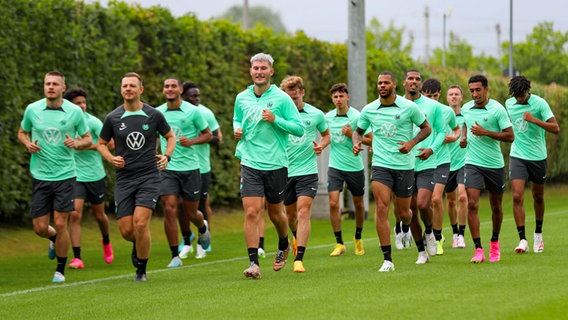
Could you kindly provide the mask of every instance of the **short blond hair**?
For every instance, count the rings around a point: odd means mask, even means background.
[[[297,76],[290,75],[286,77],[281,81],[280,85],[280,89],[284,90],[287,89],[297,88],[301,90],[305,89],[304,88],[303,80],[301,77]]]

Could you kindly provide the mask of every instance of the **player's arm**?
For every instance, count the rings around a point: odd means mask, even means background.
[[[190,138],[191,144],[192,145],[201,144],[205,144],[210,142],[212,138],[212,134],[210,129],[211,128],[207,127],[205,129],[200,132],[197,138],[191,139]]]
[[[29,152],[33,154],[41,150],[37,143],[38,142],[37,138],[34,142],[31,141],[29,132],[24,131],[24,129],[20,126],[18,131],[18,135],[17,136],[19,141],[25,146],[28,151]]]
[[[425,139],[431,134],[432,130],[427,120],[424,120],[422,124],[419,125],[420,130],[414,138],[409,141],[405,142],[398,142],[398,144],[402,146],[399,148],[399,152],[406,154],[410,152],[414,146]]]
[[[67,134],[65,135],[66,139],[63,141],[64,145],[70,148],[81,150],[90,149],[88,148],[92,146],[92,140],[91,133],[88,131],[78,139],[74,139],[72,138]]]
[[[352,134],[353,153],[356,157],[363,149],[362,145],[363,141],[363,136],[365,132],[366,131],[359,127],[357,127],[355,131]]]
[[[553,117],[547,120],[548,121],[543,121],[535,117],[528,111],[523,114],[523,120],[534,124],[542,128],[548,132],[555,134],[559,134],[560,130],[559,126],[555,117]]]
[[[120,156],[114,156],[110,151],[108,146],[109,142],[103,138],[99,137],[99,139],[97,143],[97,150],[105,160],[111,164],[116,168],[124,168],[125,164],[124,159]]]
[[[212,136],[210,141],[209,142],[210,145],[214,145],[216,146],[220,145],[221,142],[222,144],[222,134],[220,126],[219,128],[211,132],[211,134]]]
[[[471,129],[472,134],[479,136],[486,136],[493,139],[500,141],[507,142],[514,142],[514,133],[512,127],[508,127],[499,132],[491,131],[484,128],[477,122],[474,123],[476,124],[472,126]]]

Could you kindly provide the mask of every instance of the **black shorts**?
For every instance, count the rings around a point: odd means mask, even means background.
[[[414,187],[414,170],[397,170],[375,166],[372,166],[372,175],[371,180],[379,182],[389,187],[394,192],[397,197],[403,198],[407,198],[412,196]]]
[[[33,179],[32,196],[32,201],[31,205],[30,216],[35,219],[49,214],[54,211],[65,212],[70,212],[74,210],[74,204],[75,194],[74,190],[76,177],[60,181],[46,181]]]
[[[434,184],[439,184],[446,185],[449,177],[450,171],[450,163],[445,163],[447,164],[442,164],[438,166],[435,170],[433,174],[433,180]]]
[[[342,191],[343,189],[344,183],[346,183],[348,189],[353,196],[364,196],[364,191],[365,183],[364,170],[353,172],[344,171],[333,168],[328,168],[328,192],[335,191]]]
[[[430,191],[433,191],[434,187],[434,173],[435,169],[426,169],[418,172],[414,172],[414,176],[415,186],[414,190],[415,194],[419,189],[426,189]]]
[[[311,197],[312,199],[316,197],[318,185],[318,174],[310,174],[301,176],[289,177],[288,179],[286,187],[284,194],[284,205],[290,205],[297,202],[298,197],[303,196]]]
[[[133,214],[136,206],[145,207],[154,210],[160,194],[160,175],[157,173],[151,173],[146,175],[142,175],[135,178],[132,177],[117,179],[115,186],[115,201],[116,217],[119,219]]]
[[[160,195],[170,195],[181,196],[183,200],[190,201],[199,201],[200,195],[200,186],[201,186],[199,169],[187,171],[176,171],[166,170],[161,172]]]
[[[520,158],[510,157],[509,166],[509,176],[510,180],[520,179],[521,180],[528,180],[536,184],[544,184],[546,181],[547,164],[546,159],[538,161],[525,160]]]
[[[484,185],[487,190],[492,194],[503,194],[505,190],[505,172],[504,168],[492,169],[494,168],[487,168],[469,164],[465,164],[465,184],[466,188],[483,189]]]
[[[207,172],[209,173],[201,173],[200,176],[201,183],[200,190],[200,201],[205,201],[207,198],[210,190],[211,178],[211,172]]]
[[[273,204],[279,203],[283,201],[283,194],[286,188],[287,176],[287,168],[285,167],[274,170],[260,170],[251,168],[246,166],[241,166],[241,180],[240,187],[241,197],[265,197],[267,202]]]
[[[75,182],[75,199],[82,199],[94,205],[103,203],[105,199],[106,185],[105,178],[97,181],[91,182]]]
[[[448,180],[445,188],[445,192],[452,192],[456,190],[459,183],[460,184],[465,184],[465,180],[464,175],[465,175],[465,171],[464,167],[454,171],[450,171]]]

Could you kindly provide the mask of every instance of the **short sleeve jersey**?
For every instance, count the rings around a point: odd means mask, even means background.
[[[512,126],[511,122],[504,107],[500,103],[490,98],[488,102],[483,108],[475,107],[474,101],[467,102],[462,108],[462,113],[464,117],[467,128],[467,150],[465,163],[487,168],[498,169],[504,167],[504,159],[501,150],[500,141],[491,138],[486,136],[475,136],[471,131],[471,127],[477,123],[487,130],[496,132],[500,132]]]
[[[400,146],[399,142],[407,142],[414,138],[414,126],[419,126],[423,124],[426,118],[417,105],[413,102],[401,96],[397,96],[393,105],[382,105],[379,98],[363,108],[358,124],[359,129],[365,130],[372,127],[373,135],[373,139],[372,144],[373,148],[372,165],[395,170],[411,170],[415,167],[414,154],[411,152],[404,154],[399,151]]]
[[[352,107],[350,107],[345,115],[337,115],[337,109],[330,110],[325,116],[330,132],[330,146],[329,167],[348,172],[357,172],[363,170],[363,162],[361,152],[358,156],[354,156],[353,151],[353,146],[351,137],[346,136],[342,131],[343,126],[349,125],[352,131],[356,130],[360,115],[359,111]]]
[[[199,166],[201,174],[207,173],[211,171],[210,156],[210,146],[208,142],[207,143],[195,145],[198,154],[199,160]],[[198,108],[202,113],[211,131],[212,132],[219,129],[219,124],[212,111],[204,105],[200,104]]]
[[[291,98],[283,91],[273,84],[259,98],[254,92],[254,85],[250,86],[236,96],[234,107],[233,129],[243,128],[242,139],[238,142],[235,155],[241,159],[241,164],[248,167],[259,170],[274,170],[289,166],[286,151],[289,133],[300,137],[304,132],[299,113]],[[262,119],[262,113],[264,109],[270,110],[275,116],[275,121],[271,123]]]
[[[103,179],[106,175],[100,153],[96,150],[75,150],[75,156],[77,176],[77,182],[94,182]],[[84,117],[90,129],[93,144],[97,144],[102,125],[102,121],[96,117],[86,112],[83,112]]]
[[[171,162],[168,163],[167,170],[174,171],[188,171],[195,170],[200,168],[197,145],[187,147],[180,144],[179,140],[183,135],[189,139],[193,139],[198,137],[200,132],[206,129],[208,126],[202,113],[197,107],[183,100],[179,109],[168,109],[167,104],[163,104],[157,108],[163,115],[176,136],[176,147],[171,157]],[[162,154],[166,153],[167,141],[162,135],[160,138],[160,146]]]
[[[115,156],[122,156],[125,162],[125,168],[116,169],[117,178],[135,178],[142,173],[158,173],[156,154],[157,133],[164,135],[168,133],[171,129],[162,113],[147,104],[143,104],[142,109],[134,112],[125,110],[123,104],[110,112],[104,120],[102,129],[99,137],[107,141],[114,138],[115,146]]]
[[[442,115],[444,127],[444,136],[451,134],[454,128],[458,125],[456,121],[456,117],[454,111],[450,107],[443,104],[439,103],[439,107]],[[443,164],[451,164],[451,154],[450,152],[451,148],[451,144],[446,143],[442,143],[436,156],[436,165],[439,166]]]
[[[36,141],[41,150],[31,155],[30,166],[30,171],[33,178],[38,180],[49,181],[60,181],[76,177],[76,169],[74,153],[74,149],[66,147],[63,143],[67,136],[74,137],[77,133],[81,136],[89,132],[89,128],[84,118],[82,109],[68,101],[64,99],[60,108],[52,109],[47,107],[47,101],[45,98],[31,104],[26,107],[23,118],[21,122],[21,126],[24,131],[30,133],[31,141]]]
[[[289,134],[289,138],[287,148],[287,154],[289,159],[288,176],[291,177],[313,174],[318,174],[316,154],[313,150],[313,141],[316,141],[318,131],[319,133],[325,132],[328,128],[328,126],[324,116],[324,113],[310,104],[304,103],[304,107],[299,112],[304,128],[304,133],[300,138]]]
[[[526,160],[537,161],[543,160],[547,158],[547,154],[545,136],[545,130],[535,124],[523,120],[524,113],[528,111],[536,118],[545,122],[554,116],[548,103],[541,97],[531,94],[528,100],[525,104],[518,104],[515,98],[509,98],[506,102],[507,111],[512,122],[515,138],[511,146],[510,155],[514,157]]]
[[[415,156],[415,165],[414,171],[419,172],[428,169],[433,169],[437,167],[437,157],[442,146],[445,135],[444,130],[444,121],[441,109],[438,102],[423,95],[421,95],[418,99],[414,101],[417,105],[428,121],[431,127],[432,131],[430,135],[416,145],[413,149],[414,156],[421,153],[421,148],[428,148],[432,149],[434,153],[426,160],[422,160]],[[421,129],[415,127],[415,135]]]
[[[458,140],[450,144],[450,150],[451,158],[450,171],[455,171],[462,168],[465,164],[466,152],[467,148],[461,148],[460,145],[461,138],[463,137],[463,130],[464,118],[461,113],[456,115],[456,120],[461,130],[460,137]]]

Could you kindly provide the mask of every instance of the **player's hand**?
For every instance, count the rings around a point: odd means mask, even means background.
[[[158,168],[160,171],[165,170],[168,164],[168,158],[164,155],[156,155],[157,162]]]
[[[352,130],[350,125],[345,125],[342,129],[342,133],[348,137],[351,138],[352,136]]]
[[[526,122],[534,123],[534,122],[536,119],[531,112],[527,111],[525,112],[524,112],[523,116],[523,120],[528,121]]]
[[[185,146],[183,147],[188,147],[192,145],[191,140],[184,136],[181,136],[179,139],[180,145]]]
[[[123,158],[124,157],[118,156],[113,156],[112,159],[112,163],[115,168],[119,168],[120,169],[125,167],[125,162]]]
[[[72,139],[68,134],[65,134],[66,139],[63,142],[63,144],[69,148],[73,148],[76,149],[77,147],[76,140]]]
[[[426,160],[433,154],[433,150],[430,148],[418,148],[418,152],[419,151],[421,152],[415,157],[417,157],[422,160]]]
[[[487,130],[480,125],[479,125],[477,121],[476,120],[475,125],[472,126],[470,130],[474,135],[479,136],[486,136],[487,134]]]
[[[268,109],[263,109],[262,114],[262,119],[270,123],[274,123],[275,119],[275,115]]]
[[[318,143],[319,142],[313,141],[313,145],[314,145],[313,149],[315,153],[315,154],[319,156],[322,152],[323,150],[322,146]]]
[[[236,129],[234,133],[234,138],[237,140],[235,141],[240,141],[242,139],[242,135],[243,129],[241,128],[237,128],[239,129]]]
[[[414,144],[410,141],[406,142],[398,142],[396,143],[402,146],[398,149],[400,153],[406,154],[410,152],[414,146]]]
[[[41,150],[41,149],[38,145],[38,140],[36,139],[35,141],[31,142],[30,143],[26,145],[27,150],[32,154],[33,154]]]
[[[359,142],[353,146],[353,153],[355,156],[359,156],[358,155],[362,150],[363,152],[362,141],[361,141]]]
[[[467,139],[463,138],[460,141],[460,147],[462,148],[466,148],[467,146]]]

